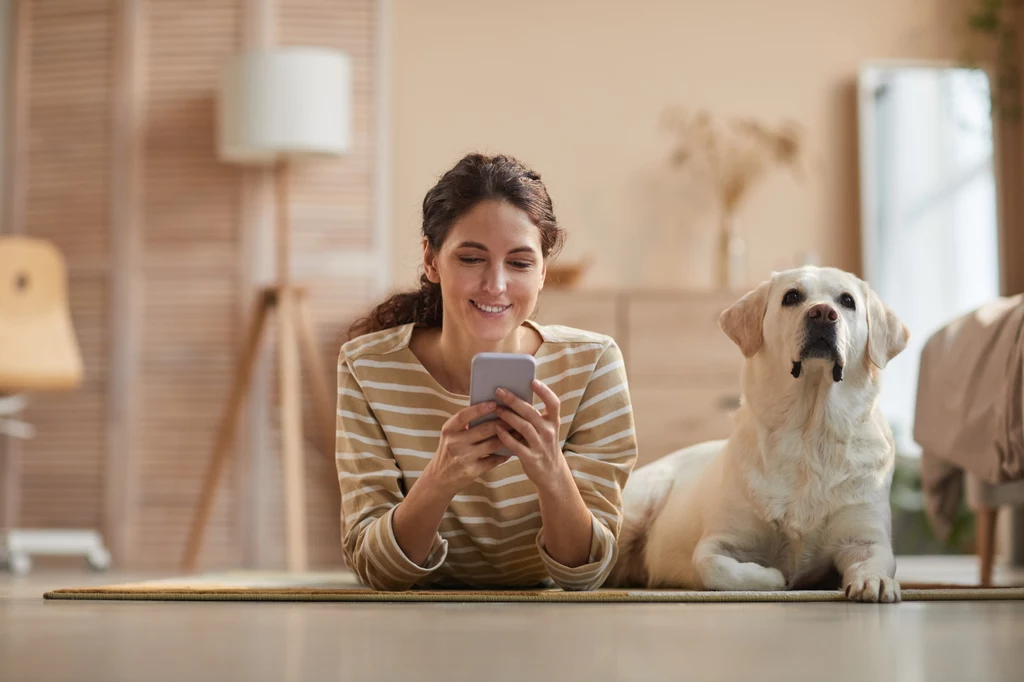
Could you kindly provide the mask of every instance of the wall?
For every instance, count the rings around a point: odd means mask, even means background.
[[[333,386],[338,332],[380,289],[374,233],[377,216],[377,4],[375,0],[22,0],[18,40],[27,58],[17,68],[26,118],[12,138],[27,141],[15,175],[25,208],[18,230],[54,241],[68,261],[71,312],[87,369],[84,384],[68,394],[36,397],[27,418],[37,425],[39,437],[24,444],[18,481],[21,493],[16,520],[20,527],[101,529],[120,568],[166,569],[177,566],[260,287],[269,284],[274,203],[269,173],[221,164],[214,151],[214,92],[225,59],[245,47],[272,43],[334,46],[348,51],[353,61],[353,149],[346,157],[296,167],[290,178],[286,208],[292,215],[293,276],[310,290],[325,381]],[[259,376],[227,475],[221,480],[200,566],[280,566],[284,558],[281,488],[272,347],[273,325],[264,337]],[[318,453],[311,410],[307,409],[306,448],[310,558],[312,566],[337,565],[341,559],[337,485],[332,453]],[[360,270],[343,267],[355,259],[368,263]]]
[[[4,103],[6,99],[7,87],[8,52],[10,29],[9,21],[10,15],[10,0],[0,0],[0,231],[4,230],[3,223],[5,212],[5,191],[6,179],[4,173],[5,169],[3,161],[5,157],[5,136],[2,131],[7,124]]]
[[[558,215],[571,234],[565,260],[596,256],[587,285],[703,286],[711,279],[710,215],[699,197],[677,196],[681,217],[673,219],[657,207],[671,192],[656,173],[664,158],[667,140],[656,127],[665,106],[705,107],[723,115],[757,116],[771,123],[790,116],[806,127],[813,159],[803,186],[784,173],[771,178],[751,196],[738,221],[748,237],[747,280],[757,283],[771,270],[800,264],[804,252],[818,252],[821,262],[857,271],[859,267],[859,208],[854,80],[865,59],[958,57],[961,51],[949,34],[962,21],[949,0],[788,0],[784,2],[639,0],[594,0],[584,4],[535,0],[507,3],[466,0],[394,0],[393,266],[399,283],[410,283],[419,257],[419,212],[423,194],[443,171],[469,150],[513,153],[535,167],[547,181]]]

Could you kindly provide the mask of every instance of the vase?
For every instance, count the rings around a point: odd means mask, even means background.
[[[718,272],[718,283],[720,287],[729,290],[742,290],[745,285],[745,242],[736,228],[731,216],[726,216],[722,221],[719,237]]]

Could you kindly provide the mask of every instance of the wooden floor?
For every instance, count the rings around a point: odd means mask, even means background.
[[[43,601],[40,594],[51,588],[127,581],[151,576],[37,573],[19,580],[0,573],[0,680],[102,680],[106,682],[174,680],[565,680],[780,680],[959,681],[1021,680],[1024,667],[1024,602],[912,603],[882,606],[840,603],[796,604],[554,605],[184,603]],[[974,562],[901,560],[901,579],[972,581],[976,572]],[[1024,576],[1002,573],[999,582],[1018,584]]]

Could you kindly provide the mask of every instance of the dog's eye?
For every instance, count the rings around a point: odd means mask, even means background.
[[[855,302],[852,296],[847,293],[845,293],[840,296],[839,301],[840,304],[848,309],[855,310]]]
[[[782,306],[792,306],[798,304],[803,299],[799,291],[795,289],[791,289],[786,292],[782,300]]]

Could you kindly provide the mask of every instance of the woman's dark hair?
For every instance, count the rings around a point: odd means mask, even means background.
[[[428,191],[423,200],[422,233],[435,253],[441,248],[453,224],[482,201],[491,200],[505,201],[523,210],[540,230],[542,255],[545,259],[556,254],[564,241],[564,232],[557,224],[550,197],[538,174],[513,157],[504,155],[490,156],[474,153],[465,156]],[[393,295],[351,326],[349,338],[410,323],[420,327],[441,327],[443,308],[440,285],[432,282],[422,273],[418,289]]]

